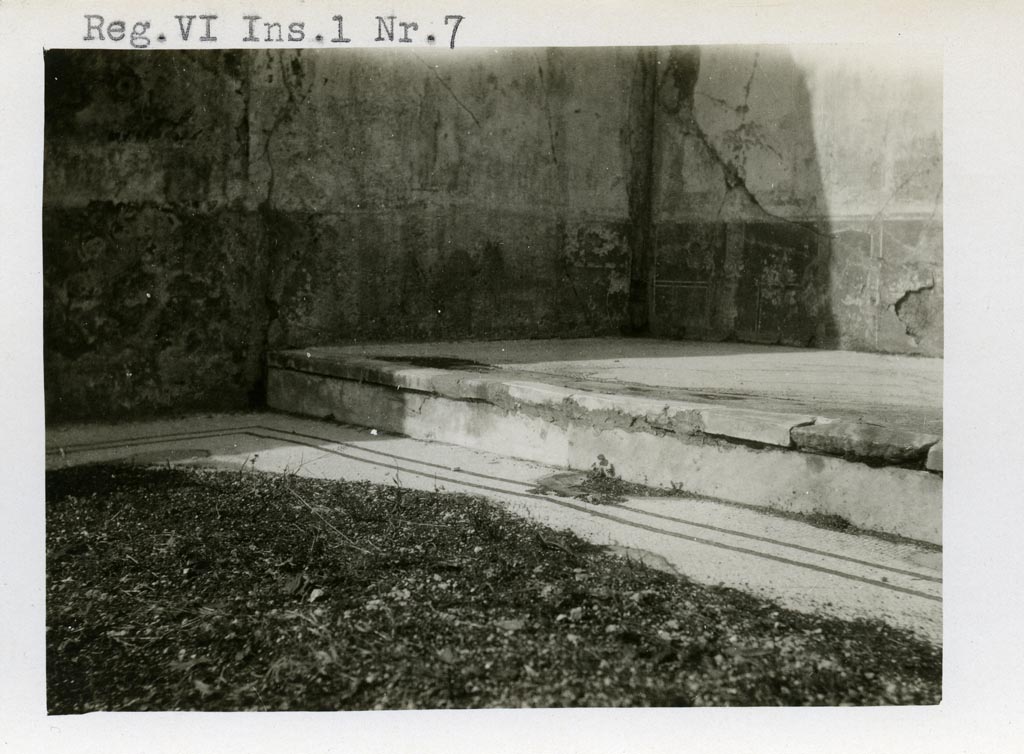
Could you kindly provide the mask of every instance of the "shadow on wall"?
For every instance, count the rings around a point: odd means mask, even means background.
[[[654,193],[653,329],[657,334],[809,346],[835,344],[837,332],[830,305],[831,216],[821,182],[809,94],[801,71],[784,51],[765,52],[748,48],[674,48],[659,54],[655,153],[657,178]]]
[[[57,420],[208,408],[240,408],[262,400],[262,359],[266,349],[372,340],[584,336],[617,333],[628,304],[630,261],[630,212],[626,192],[641,130],[632,126],[635,49],[555,49],[543,50],[287,50],[122,52],[89,50],[47,50],[43,225],[45,381],[48,418]]]
[[[871,51],[733,46],[658,50],[653,213],[652,330],[659,335],[941,355],[941,92],[933,70],[917,75],[879,66]]]
[[[459,50],[285,50],[124,52],[88,50],[47,50],[43,216],[44,348],[47,414],[53,420],[213,408],[242,408],[263,400],[263,357],[267,349],[357,342],[479,338],[547,338],[632,333],[932,354],[942,348],[941,189],[941,89],[927,70],[877,67],[872,57],[828,48],[814,56],[799,48],[722,47]]]
[[[266,264],[253,252],[260,244],[260,228],[244,202],[247,156],[244,57],[234,51],[205,51],[201,53],[47,50],[44,57],[46,75],[43,209],[42,213],[43,265],[44,375],[47,421],[89,418],[122,418],[133,414],[246,407],[261,367],[264,322],[261,310]]]
[[[264,249],[271,275],[268,296],[274,303],[268,337],[270,348],[359,341],[590,335],[616,333],[628,300],[629,245],[626,191],[631,155],[619,132],[630,121],[635,51],[627,48],[580,49],[453,51],[262,51],[249,59],[252,87],[249,108],[252,159],[250,174],[266,228]]]

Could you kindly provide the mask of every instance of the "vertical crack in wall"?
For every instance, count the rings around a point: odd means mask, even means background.
[[[657,49],[639,49],[637,53],[633,84],[630,96],[630,118],[623,130],[627,160],[628,241],[630,250],[629,263],[629,284],[627,320],[622,330],[629,334],[645,334],[649,331],[653,289],[654,172],[655,158],[657,79]]]
[[[538,73],[543,101],[549,139],[550,152],[553,163],[557,166],[558,162],[555,143],[555,130],[552,121],[547,85],[544,76],[543,68],[538,62]]]
[[[302,50],[295,50],[290,66],[286,66],[283,53],[277,56],[281,85],[285,88],[286,99],[283,107],[278,108],[271,123],[270,128],[265,130],[262,157],[267,166],[269,176],[266,195],[259,206],[270,209],[276,175],[275,165],[271,151],[271,143],[281,126],[293,118],[295,114],[305,103],[309,97],[315,82],[315,76],[310,76],[308,85],[302,90],[303,84],[302,80],[305,75],[301,58]]]
[[[752,85],[758,68],[760,53],[755,51],[750,75],[744,89],[744,101],[740,111],[742,118],[742,122],[745,122],[749,109],[749,101]]]
[[[262,408],[266,401],[266,362],[269,340],[268,335],[270,323],[275,317],[276,302],[270,302],[268,284],[269,278],[268,261],[265,254],[266,235],[262,212],[257,204],[256,221],[257,257],[255,263],[259,269],[257,290],[262,292],[262,311],[259,301],[254,302],[260,315],[259,329],[255,334],[260,339],[248,365],[250,380],[248,400],[250,408]],[[237,137],[243,146],[241,178],[243,182],[242,196],[247,215],[253,198],[251,194],[252,186],[252,84],[253,78],[252,55],[242,52],[235,52],[239,56],[236,69],[241,82],[242,116],[236,131]]]
[[[936,216],[942,207],[942,199],[944,183],[941,179],[933,202],[933,207],[928,219],[929,224],[933,222]]]
[[[244,187],[243,192],[247,191],[251,183],[251,154],[250,112],[249,107],[252,89],[250,58],[248,54],[241,51],[235,51],[229,51],[229,55],[236,56],[234,67],[239,78],[240,92],[242,99],[242,116],[238,125],[235,130],[236,138],[244,147],[241,152],[241,178]]]
[[[259,244],[259,258],[263,268],[263,306],[262,341],[260,345],[260,361],[250,401],[253,406],[260,406],[265,400],[267,375],[266,370],[266,356],[274,344],[270,333],[275,324],[279,322],[280,292],[276,288],[282,276],[274,267],[280,256],[277,252],[278,238],[273,232],[279,222],[278,211],[273,208],[274,189],[276,184],[277,172],[272,145],[282,126],[294,117],[297,110],[305,104],[313,89],[316,76],[309,76],[308,85],[303,82],[305,75],[300,50],[295,50],[290,65],[286,65],[284,52],[267,51],[267,55],[275,56],[281,84],[285,92],[284,105],[278,106],[268,128],[262,129],[264,134],[260,158],[266,167],[268,177],[265,193],[256,206]],[[251,87],[246,87],[246,105],[247,121],[253,118]],[[251,60],[246,75],[250,81],[255,74]],[[253,159],[248,153],[252,146],[250,141],[247,147],[247,168]]]

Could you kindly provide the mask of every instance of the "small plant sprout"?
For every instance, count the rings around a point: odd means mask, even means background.
[[[616,477],[616,473],[614,465],[602,454],[599,454],[596,461],[591,467],[591,471],[595,476],[612,478]]]

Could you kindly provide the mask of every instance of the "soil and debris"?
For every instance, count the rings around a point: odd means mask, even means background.
[[[587,472],[560,472],[537,480],[536,486],[527,491],[537,494],[550,494],[578,499],[596,505],[612,505],[627,502],[629,498],[652,497],[666,497],[689,496],[675,489],[654,488],[644,485],[625,481],[616,476],[593,471]]]
[[[53,715],[108,710],[322,710],[593,706],[936,704],[941,694],[941,650],[882,623],[844,621],[800,614],[731,589],[701,586],[511,515],[485,500],[459,495],[258,473],[124,465],[69,468],[47,473],[47,706]]]
[[[822,529],[861,536],[868,536],[885,541],[903,544],[912,544],[916,547],[933,552],[942,552],[942,545],[917,540],[886,532],[859,527],[839,514],[818,512],[788,511],[761,505],[751,505],[695,493],[682,486],[656,487],[626,481],[615,475],[613,465],[610,472],[600,464],[604,456],[600,456],[589,472],[561,472],[541,478],[527,491],[536,494],[574,498],[596,505],[616,505],[628,502],[632,499],[664,497],[708,501],[718,504],[756,512],[762,515],[796,521]]]

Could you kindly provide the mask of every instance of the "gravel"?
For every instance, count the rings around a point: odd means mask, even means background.
[[[571,535],[535,525],[477,497],[257,473],[121,465],[78,467],[47,473],[47,671],[49,712],[56,714],[109,710],[326,710],[509,707],[937,704],[941,696],[941,650],[906,633],[877,622],[849,622],[797,613],[732,589],[702,586],[604,551]]]

